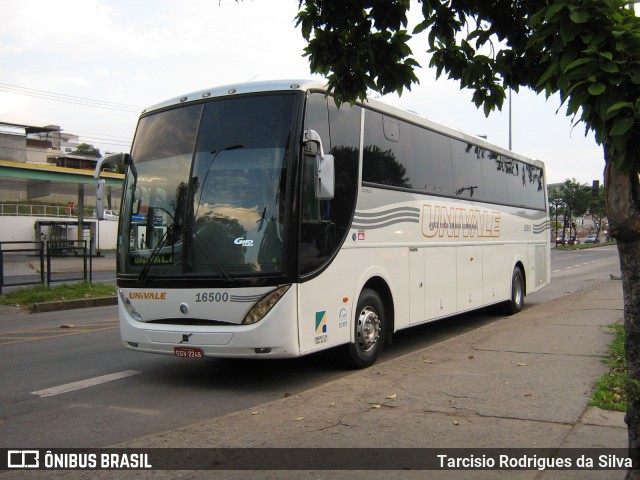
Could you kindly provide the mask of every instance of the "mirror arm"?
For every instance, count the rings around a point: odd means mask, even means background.
[[[130,155],[123,153],[113,153],[102,156],[97,162],[94,172],[94,179],[97,180],[96,201],[96,216],[97,220],[104,220],[105,186],[106,181],[100,178],[101,170],[107,165],[119,163],[129,163]]]
[[[318,133],[314,130],[310,129],[306,129],[304,132],[303,139],[304,143],[313,142],[318,146],[319,154],[322,157],[324,157],[324,153],[323,148],[322,141]]]

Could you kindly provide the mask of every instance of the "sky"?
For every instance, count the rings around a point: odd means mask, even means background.
[[[120,0],[0,0],[3,22],[0,31],[0,122],[39,126],[59,125],[64,132],[80,135],[80,141],[99,147],[102,152],[128,151],[139,115],[143,108],[186,93],[216,86],[256,80],[322,78],[310,73],[308,61],[303,55],[305,43],[295,24],[298,0]],[[602,150],[591,135],[585,137],[584,126],[573,127],[557,97],[546,98],[527,91],[512,95],[512,150],[546,163],[547,183],[558,183],[574,177],[580,183],[602,182],[604,163]],[[401,96],[387,95],[382,100],[472,134],[487,136],[489,141],[506,148],[510,145],[508,106],[487,118],[471,102],[471,91],[461,90],[457,82],[442,79],[437,81],[428,66],[426,38],[420,35],[412,40],[411,47],[422,68],[416,72],[421,82]],[[414,3],[410,18],[414,25],[421,11]]]

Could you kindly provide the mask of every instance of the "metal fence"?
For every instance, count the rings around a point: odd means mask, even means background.
[[[58,217],[77,217],[78,213],[77,207],[46,205],[16,204],[3,203],[0,206],[0,216],[35,216]],[[93,214],[94,207],[85,207],[83,211],[85,218],[90,218]]]
[[[92,269],[92,251],[93,241],[16,241],[0,242],[0,294],[4,287],[40,284],[47,285],[56,282],[69,282],[82,280],[91,282],[93,274]],[[56,272],[55,263],[65,262],[65,267],[70,267],[68,271]],[[32,262],[39,264],[39,273],[31,273],[30,266]],[[81,260],[82,269],[78,267]],[[81,272],[82,276],[76,275]]]

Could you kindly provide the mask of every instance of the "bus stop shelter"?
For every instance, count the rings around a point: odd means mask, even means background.
[[[69,195],[77,199],[74,205],[78,212],[77,221],[74,217],[66,219],[67,224],[74,223],[78,226],[82,224],[83,228],[77,228],[77,241],[83,240],[83,231],[86,223],[85,214],[85,203],[87,198],[96,198],[96,182],[92,170],[61,167],[45,164],[20,162],[5,160],[0,160],[0,190],[19,192],[26,192],[26,200],[33,200],[41,199],[55,193]],[[106,180],[106,191],[109,199],[114,195],[120,195],[124,175],[110,172],[103,172],[100,177]]]

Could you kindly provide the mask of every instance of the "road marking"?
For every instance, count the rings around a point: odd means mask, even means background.
[[[552,270],[551,274],[552,273],[558,273],[573,269],[573,268],[577,268],[595,263],[601,262],[607,260],[615,258],[618,258],[617,254],[616,256],[604,257],[599,259],[593,260],[586,262],[565,267],[561,269]]]
[[[88,379],[70,383],[42,390],[31,392],[33,394],[42,397],[47,397],[82,389],[98,385],[119,379],[124,378],[141,373],[141,371],[129,370],[121,372],[100,376]]]
[[[0,333],[0,346],[9,345],[19,343],[35,341],[81,334],[117,329],[119,325],[117,319],[106,319],[104,320],[96,321],[83,324],[76,324],[75,328],[71,329],[62,329],[58,326],[43,327],[3,333]]]

